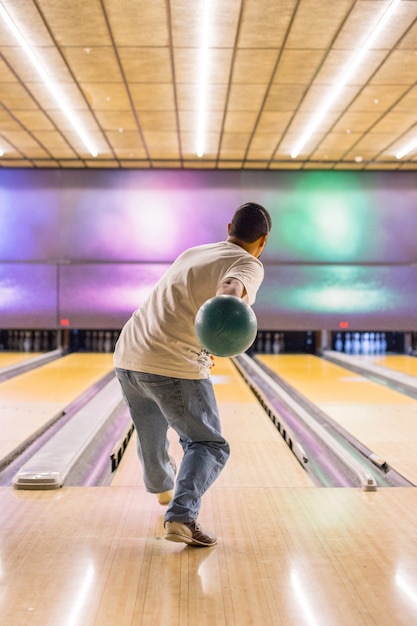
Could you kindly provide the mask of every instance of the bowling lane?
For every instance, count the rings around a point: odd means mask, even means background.
[[[307,473],[298,462],[230,360],[217,357],[211,374],[222,420],[223,435],[231,444],[231,455],[226,467],[212,488],[240,488],[242,484],[246,487],[314,487]],[[141,468],[136,456],[135,435],[133,435],[119,467],[115,473],[112,486],[123,486],[142,485]],[[169,437],[171,442],[170,451],[179,465],[182,457],[182,450],[175,432],[169,430]]]
[[[25,440],[32,438],[37,431],[43,427],[69,404],[113,369],[112,354],[98,353],[80,354],[74,353],[3,382],[0,387],[0,461],[18,449]]]
[[[360,441],[378,455],[382,457],[396,470],[417,485],[417,401],[405,395],[373,382],[342,367],[311,355],[287,355],[258,355],[257,358],[338,423]]]
[[[7,367],[21,363],[28,360],[39,356],[44,353],[36,352],[27,353],[23,352],[0,352],[0,370]]]
[[[383,367],[408,375],[417,377],[417,358],[412,356],[404,355],[355,355],[355,361],[364,361],[364,364],[369,363]]]

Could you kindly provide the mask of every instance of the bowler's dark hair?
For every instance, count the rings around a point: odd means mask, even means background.
[[[236,210],[231,222],[229,236],[235,237],[247,243],[253,243],[263,235],[271,230],[272,226],[272,222],[269,212],[261,205],[253,202],[249,202],[242,205]]]

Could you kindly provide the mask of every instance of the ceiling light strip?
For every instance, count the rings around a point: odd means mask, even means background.
[[[399,159],[403,158],[405,155],[416,149],[417,149],[417,137],[416,137],[405,145],[402,150],[398,151],[395,158]]]
[[[306,143],[321,122],[350,77],[357,68],[368,50],[374,42],[393,14],[402,0],[392,0],[391,2],[370,33],[361,47],[356,53],[348,66],[335,84],[332,90],[324,101],[319,106],[317,114],[313,117],[312,121],[291,153],[291,158],[296,158],[300,153]]]
[[[197,148],[196,152],[198,157],[202,157],[204,153],[206,117],[207,91],[208,71],[208,64],[209,18],[209,10],[210,0],[203,0],[204,5],[203,16],[203,22],[202,39],[201,52],[200,71],[199,94],[198,124],[197,131]]]
[[[79,122],[64,101],[58,89],[47,73],[32,49],[2,4],[0,2],[0,14],[3,19],[18,42],[29,58],[31,62],[52,94],[61,109],[81,139],[88,151],[93,157],[97,156],[98,152],[89,139]]]

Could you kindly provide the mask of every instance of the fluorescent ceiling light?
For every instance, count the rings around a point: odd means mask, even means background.
[[[319,107],[319,111],[314,117],[299,141],[296,145],[291,153],[291,158],[296,158],[299,154],[308,140],[316,129],[350,77],[358,67],[365,55],[397,8],[401,0],[392,0],[388,7],[376,24],[361,47],[357,52],[344,72],[338,80],[327,97]]]
[[[23,36],[10,16],[2,4],[0,2],[0,14],[18,42],[25,52],[33,65],[38,72],[57,102],[59,106],[68,119],[89,152],[93,157],[97,156],[98,152],[88,138],[85,132],[72,112],[67,106],[53,81],[50,78],[39,60],[26,40]]]
[[[204,153],[205,127],[206,119],[207,82],[208,78],[208,51],[209,29],[209,8],[210,0],[203,0],[204,4],[202,40],[201,51],[200,71],[199,94],[198,124],[197,133],[197,156],[202,157]]]
[[[399,151],[396,155],[396,159],[400,159],[407,154],[413,150],[417,148],[417,137],[416,137],[403,147],[403,149]]]

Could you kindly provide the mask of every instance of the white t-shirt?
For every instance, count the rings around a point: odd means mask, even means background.
[[[204,302],[215,295],[222,280],[226,278],[238,278],[246,288],[245,300],[251,305],[255,302],[255,297],[264,276],[263,266],[261,262],[238,245],[225,241],[191,248],[180,255],[158,282],[149,296],[124,326],[115,348],[114,361],[115,367],[173,377],[191,379],[208,379],[212,363],[208,354],[203,350],[195,334],[194,322],[197,311]]]

